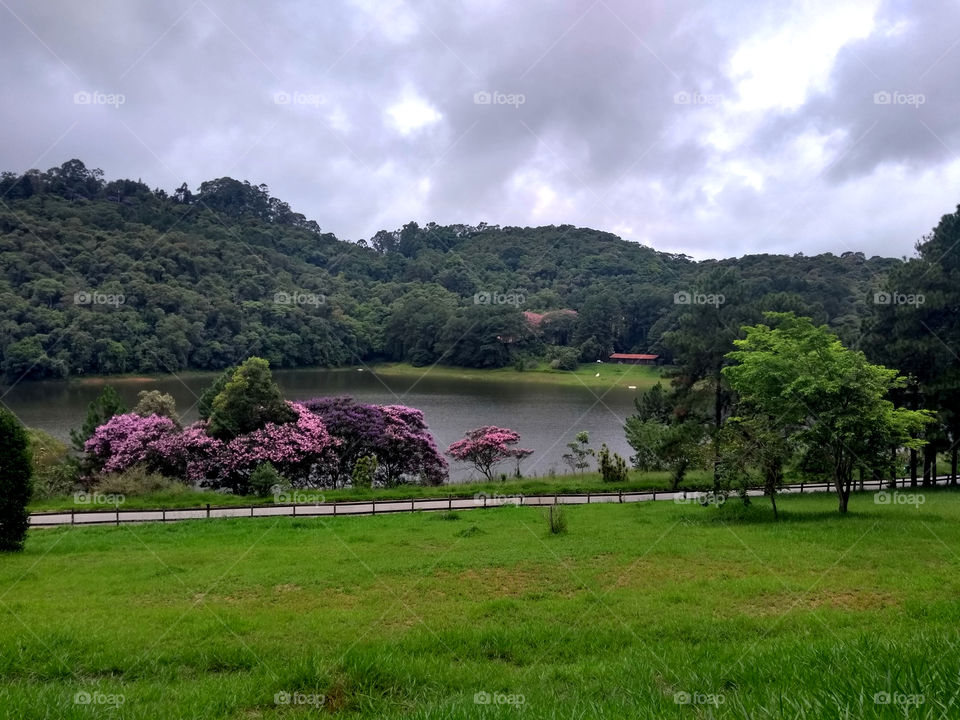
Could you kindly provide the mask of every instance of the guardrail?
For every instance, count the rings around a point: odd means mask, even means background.
[[[332,502],[328,503],[236,506],[211,506],[188,508],[125,510],[55,511],[31,513],[30,526],[34,528],[152,522],[170,522],[210,518],[291,516],[296,517],[330,517],[375,515],[404,512],[471,510],[509,505],[528,506],[569,505],[607,503],[627,503],[670,500],[683,503],[695,503],[704,495],[703,491],[677,491],[650,490],[646,491],[622,491],[606,493],[560,493],[549,495],[506,495],[479,493],[473,497],[417,498],[393,500],[365,500]],[[854,490],[883,490],[909,487],[910,478],[902,478],[895,481],[872,479],[854,483]],[[784,494],[829,491],[833,489],[832,482],[788,484],[779,491]],[[746,493],[752,497],[763,497],[763,489],[753,488]],[[949,482],[950,476],[937,476],[934,484],[941,486]],[[915,489],[919,491],[923,489],[919,484]]]

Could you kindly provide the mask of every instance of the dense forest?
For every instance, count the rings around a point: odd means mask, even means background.
[[[225,178],[203,182],[194,193],[184,184],[171,193],[131,180],[105,181],[102,172],[73,159],[51,170],[0,174],[0,352],[6,381],[98,373],[151,372],[224,368],[254,354],[268,359],[273,367],[332,366],[380,360],[495,367],[551,360],[558,367],[605,358],[612,352],[655,352],[667,361],[686,360],[694,376],[709,375],[716,360],[704,347],[723,337],[723,353],[742,324],[760,321],[765,310],[792,311],[826,324],[851,346],[870,348],[869,327],[895,318],[878,319],[874,298],[893,269],[906,267],[902,261],[853,253],[810,256],[755,255],[734,259],[696,262],[685,256],[662,253],[601,231],[569,226],[529,228],[411,223],[358,242],[342,241],[270,195],[268,187]]]

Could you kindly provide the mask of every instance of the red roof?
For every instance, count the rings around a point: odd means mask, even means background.
[[[559,310],[551,310],[544,313],[538,313],[530,311],[524,311],[523,313],[530,325],[534,327],[539,327],[543,321],[545,319],[550,316],[563,315],[577,315],[577,311],[570,309],[561,309]]]
[[[643,354],[621,353],[615,353],[610,356],[610,359],[617,360],[655,360],[659,358],[659,355],[653,354]]]

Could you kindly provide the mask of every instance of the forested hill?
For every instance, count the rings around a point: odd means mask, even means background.
[[[412,223],[357,243],[341,241],[269,194],[268,188],[226,178],[203,182],[194,194],[185,184],[170,194],[131,180],[104,181],[102,173],[75,159],[49,171],[0,175],[0,348],[6,380],[123,372],[164,372],[189,368],[218,369],[258,354],[277,366],[338,365],[383,359],[489,367],[551,359],[560,364],[604,358],[613,351],[673,353],[672,333],[690,322],[690,312],[706,308],[724,328],[754,321],[764,309],[791,309],[832,325],[846,342],[855,343],[883,275],[900,261],[854,254],[807,256],[760,255],[705,263],[659,252],[600,231],[570,226],[527,228]],[[549,313],[535,326],[522,312]],[[578,312],[548,314],[565,308]]]

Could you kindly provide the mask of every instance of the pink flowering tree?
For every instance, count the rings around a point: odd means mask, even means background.
[[[104,424],[96,428],[93,434],[83,445],[93,467],[103,472],[118,472],[139,464],[145,465],[151,469],[156,470],[161,461],[155,449],[155,443],[178,434],[177,426],[170,418],[157,415],[142,416],[132,413],[113,416]]]
[[[447,451],[448,455],[458,461],[471,464],[489,480],[493,480],[493,469],[498,463],[512,458],[517,460],[519,470],[519,461],[532,454],[532,450],[513,447],[520,441],[520,435],[513,430],[492,426],[484,426],[467,432],[464,438],[451,444]]]

